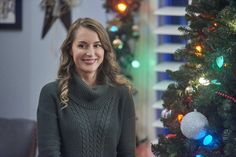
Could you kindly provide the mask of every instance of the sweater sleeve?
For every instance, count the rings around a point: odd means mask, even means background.
[[[135,157],[135,149],[136,145],[135,138],[135,111],[134,104],[132,96],[128,90],[122,93],[123,97],[122,99],[124,99],[123,103],[124,107],[123,120],[123,124],[121,129],[121,133],[118,146],[117,149],[117,157]]]
[[[53,88],[52,84],[48,84],[42,88],[39,99],[38,109],[37,110],[37,123],[38,141],[38,145],[39,153],[38,157],[61,157],[60,146],[61,145],[59,132],[58,121],[57,110],[56,105],[56,96],[55,98],[56,92],[56,88]]]

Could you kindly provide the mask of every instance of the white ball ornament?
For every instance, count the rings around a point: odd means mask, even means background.
[[[185,115],[182,120],[180,126],[180,128],[184,136],[188,137],[186,138],[197,140],[203,138],[206,134],[206,126],[208,126],[208,121],[206,117],[202,114],[200,112],[194,111],[195,112],[191,112]]]

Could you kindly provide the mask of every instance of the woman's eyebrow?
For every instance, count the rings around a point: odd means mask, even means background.
[[[79,43],[83,43],[87,44],[88,42],[81,40],[76,41]],[[102,43],[100,41],[96,41],[92,43],[97,43],[95,44],[100,43]]]

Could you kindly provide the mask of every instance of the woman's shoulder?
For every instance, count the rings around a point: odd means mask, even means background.
[[[59,84],[59,81],[58,80],[54,80],[56,81],[49,82],[44,85],[41,90],[41,93],[57,93]]]
[[[121,85],[113,84],[109,86],[114,90],[121,92],[123,89],[124,91],[126,87],[127,88],[125,85]]]
[[[130,91],[129,93],[129,88],[127,86],[123,85],[117,85],[113,86],[113,88],[118,94],[119,95],[122,97],[129,95]]]

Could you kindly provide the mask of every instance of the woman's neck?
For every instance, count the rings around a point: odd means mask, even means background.
[[[96,79],[96,73],[81,73],[83,74],[79,74],[79,75],[84,82],[89,86],[92,87],[96,85],[97,84]]]

